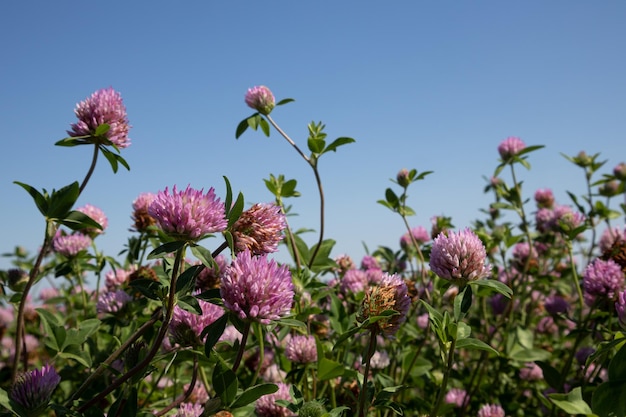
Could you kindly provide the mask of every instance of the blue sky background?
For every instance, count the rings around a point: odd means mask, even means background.
[[[532,170],[520,172],[528,198],[538,188],[552,187],[560,203],[570,203],[564,191],[583,192],[583,173],[559,154],[600,153],[608,170],[625,159],[626,105],[626,1],[560,1],[404,1],[136,2],[122,1],[4,2],[0,7],[0,121],[3,147],[0,157],[0,252],[8,252],[18,244],[35,251],[42,241],[44,222],[27,193],[12,182],[16,180],[41,188],[54,189],[85,177],[92,149],[54,147],[74,120],[73,107],[95,90],[111,86],[122,93],[131,123],[132,146],[122,151],[132,170],[114,174],[103,159],[77,205],[89,203],[104,209],[110,226],[98,245],[110,255],[120,251],[128,236],[132,201],[142,192],[156,192],[171,185],[214,188],[223,197],[225,174],[249,204],[273,200],[262,180],[271,173],[297,179],[302,198],[291,200],[299,216],[291,220],[293,226],[318,228],[318,198],[311,169],[275,131],[270,138],[252,130],[236,141],[233,133],[239,121],[253,112],[242,101],[247,88],[261,83],[270,87],[278,99],[292,97],[297,101],[274,110],[273,118],[305,149],[309,121],[324,121],[330,139],[348,135],[358,141],[322,158],[320,168],[327,199],[327,237],[337,239],[335,254],[348,253],[358,259],[364,254],[363,241],[373,250],[378,244],[396,248],[404,230],[401,219],[377,203],[401,167],[435,172],[411,188],[409,203],[417,212],[410,224],[429,227],[432,215],[450,215],[458,228],[469,226],[491,199],[482,189],[498,162],[497,145],[508,136],[519,136],[529,145],[547,146],[531,156]]]

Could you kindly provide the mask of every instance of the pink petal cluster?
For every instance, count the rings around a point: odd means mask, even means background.
[[[289,386],[285,383],[277,382],[278,390],[274,393],[263,396],[256,401],[255,408],[256,416],[261,417],[289,417],[296,415],[287,408],[280,405],[276,404],[276,400],[283,400],[291,402],[291,398]]]
[[[588,305],[592,305],[597,298],[608,300],[614,300],[618,292],[625,288],[625,278],[623,273],[619,264],[612,260],[603,260],[598,258],[593,261],[585,268],[583,276],[583,287],[585,300]]]
[[[256,86],[247,90],[245,97],[245,101],[248,106],[256,110],[260,113],[264,115],[268,115],[273,109],[275,105],[275,99],[273,94],[269,88],[265,86]]]
[[[458,283],[465,283],[469,281],[477,280],[489,276],[491,269],[491,265],[485,265],[486,257],[486,250],[481,240],[468,228],[456,233],[451,231],[446,235],[442,233],[434,239],[430,257],[430,267],[432,271],[440,277]]]
[[[520,153],[526,146],[524,142],[518,137],[509,137],[501,142],[498,147],[498,151],[501,157],[504,161],[508,160]]]
[[[108,124],[110,128],[104,136],[118,148],[126,148],[131,144],[128,134],[130,127],[127,117],[126,109],[123,103],[120,93],[111,88],[97,90],[88,98],[77,104],[75,111],[78,121],[71,125],[71,130],[67,133],[72,137],[76,137],[93,135],[98,127],[104,124]]]
[[[167,187],[158,193],[148,208],[148,214],[154,218],[161,229],[170,236],[182,240],[195,241],[210,233],[220,232],[226,229],[227,223],[225,216],[225,205],[215,196],[214,189],[210,188],[207,193],[203,195],[203,190],[196,190],[188,186],[184,191],[180,191],[174,186],[171,195]]]
[[[87,249],[92,244],[92,240],[89,236],[79,233],[67,235],[61,232],[58,232],[53,239],[52,244],[53,250],[57,253],[69,258],[75,256],[80,252]]]
[[[416,227],[412,228],[410,234],[408,232],[403,235],[400,239],[400,245],[403,250],[414,250],[412,237],[418,245],[421,245],[429,241],[430,241],[430,234],[425,228],[421,226]]]
[[[317,350],[315,337],[311,335],[293,335],[288,341],[285,348],[285,355],[291,362],[303,364],[317,362]]]
[[[477,417],[505,417],[505,412],[503,408],[499,405],[495,404],[485,404],[480,408],[478,412]]]
[[[226,308],[238,315],[241,319],[257,321],[263,324],[268,324],[273,320],[277,320],[289,314],[293,303],[294,291],[291,274],[287,265],[280,266],[273,260],[268,260],[266,255],[255,257],[247,250],[237,254],[230,266],[226,268],[221,280],[221,294]]]
[[[224,309],[215,304],[207,302],[203,300],[198,300],[203,314],[196,314],[183,309],[178,306],[174,308],[173,316],[169,326],[170,335],[173,342],[185,346],[196,346],[204,342],[205,337],[199,338],[204,328],[213,323],[224,314]]]
[[[83,206],[76,209],[85,214],[98,223],[103,229],[93,228],[85,228],[80,231],[93,237],[104,232],[108,226],[108,220],[105,214],[101,209],[90,204],[87,204]]]
[[[281,208],[274,204],[255,204],[249,209],[243,212],[232,227],[232,232],[236,251],[250,250],[255,255],[259,255],[276,252],[278,248],[278,245],[284,236],[283,231],[286,227],[286,220]]]
[[[120,312],[133,298],[123,290],[118,289],[113,291],[107,291],[100,293],[96,306],[96,310],[98,314],[114,314]]]

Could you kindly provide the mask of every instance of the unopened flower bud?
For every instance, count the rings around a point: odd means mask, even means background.
[[[269,115],[275,106],[275,99],[273,94],[269,88],[265,86],[256,86],[248,90],[245,97],[245,101],[248,106],[256,110],[260,113],[264,115]]]
[[[621,162],[614,168],[613,172],[616,178],[621,181],[626,181],[626,163],[622,162]]]
[[[411,183],[409,170],[405,168],[403,168],[398,172],[397,177],[397,181],[400,186],[404,188],[407,188],[410,183]]]

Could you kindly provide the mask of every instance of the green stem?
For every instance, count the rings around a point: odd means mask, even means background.
[[[370,337],[367,350],[366,351],[364,359],[365,365],[363,380],[359,394],[359,398],[356,416],[359,417],[365,417],[368,408],[367,403],[367,396],[368,398],[367,388],[368,378],[370,370],[370,366],[371,358],[375,352],[376,347],[376,343],[377,331],[373,327],[370,332]]]
[[[448,352],[448,357],[445,372],[444,372],[442,384],[440,388],[436,402],[430,414],[430,417],[437,417],[437,413],[442,403],[445,396],[446,391],[449,378],[454,362],[454,354],[456,342],[456,338],[453,338],[450,345]]]
[[[241,363],[247,342],[248,337],[250,332],[251,322],[248,320],[246,320],[243,331],[239,349],[233,365],[232,372],[235,373],[239,367]]]
[[[162,347],[162,343],[167,333],[176,303],[176,284],[179,272],[179,269],[183,259],[186,245],[177,251],[170,284],[170,289],[163,321],[160,327],[155,340],[150,350],[144,359],[115,381],[109,386],[78,409],[79,412],[83,412],[96,404],[121,385],[147,367],[157,353]]]
[[[83,191],[91,177],[95,169],[96,164],[97,162],[99,151],[99,145],[95,143],[94,147],[94,151],[91,164],[86,175],[81,184],[79,190],[79,196]]]
[[[252,381],[250,385],[253,386],[255,385],[263,365],[264,359],[264,346],[263,329],[261,323],[255,322],[254,324],[257,341],[259,348],[259,362],[254,374]]]

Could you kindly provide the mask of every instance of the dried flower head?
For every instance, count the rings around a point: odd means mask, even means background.
[[[281,208],[274,204],[256,204],[242,213],[238,219],[232,226],[232,233],[236,252],[240,252],[248,249],[255,255],[259,255],[276,252],[278,247],[279,242],[283,239],[283,231],[286,227],[286,220]]]
[[[224,272],[221,282],[221,294],[226,308],[238,315],[241,319],[257,321],[263,324],[269,324],[272,320],[276,320],[289,314],[294,298],[294,289],[288,265],[279,266],[275,260],[268,260],[266,255],[255,257],[247,250],[238,254],[231,264]]]
[[[61,378],[56,371],[51,365],[47,364],[40,370],[38,369],[26,372],[17,378],[9,393],[9,397],[27,411],[29,415],[36,415],[43,411],[48,404],[52,394],[60,382]]]
[[[247,105],[253,109],[257,110],[260,114],[266,115],[270,114],[273,109],[275,105],[275,99],[273,94],[269,88],[265,86],[256,86],[247,90],[245,97],[245,101]]]
[[[451,281],[459,286],[463,286],[469,281],[477,280],[489,276],[491,269],[491,265],[485,265],[486,255],[486,250],[480,239],[468,228],[457,233],[451,232],[447,235],[441,234],[434,239],[430,257],[430,267],[432,271],[440,277]]]
[[[369,288],[366,292],[359,310],[357,314],[357,321],[362,322],[372,317],[380,316],[387,311],[393,311],[397,313],[377,321],[372,324],[374,330],[379,331],[384,335],[391,338],[397,331],[400,325],[405,321],[411,302],[406,284],[398,275],[383,274],[380,284]]]
[[[170,195],[168,188],[159,192],[148,208],[148,214],[155,218],[160,228],[171,237],[181,240],[195,241],[210,233],[220,232],[226,229],[227,223],[224,204],[215,196],[214,189],[210,188],[207,193],[203,195],[203,190],[196,190],[188,186],[184,191],[180,191],[174,186]]]
[[[150,226],[156,225],[156,220],[147,212],[150,205],[156,197],[153,193],[141,193],[132,203],[133,212],[132,216],[134,229],[139,232],[146,232]]]
[[[76,105],[75,113],[79,121],[71,125],[71,131],[66,132],[72,137],[90,136],[94,135],[98,127],[105,124],[109,125],[109,130],[103,135],[118,148],[126,148],[131,144],[128,134],[130,127],[127,117],[126,109],[123,103],[120,93],[111,88],[97,90],[89,97]]]

